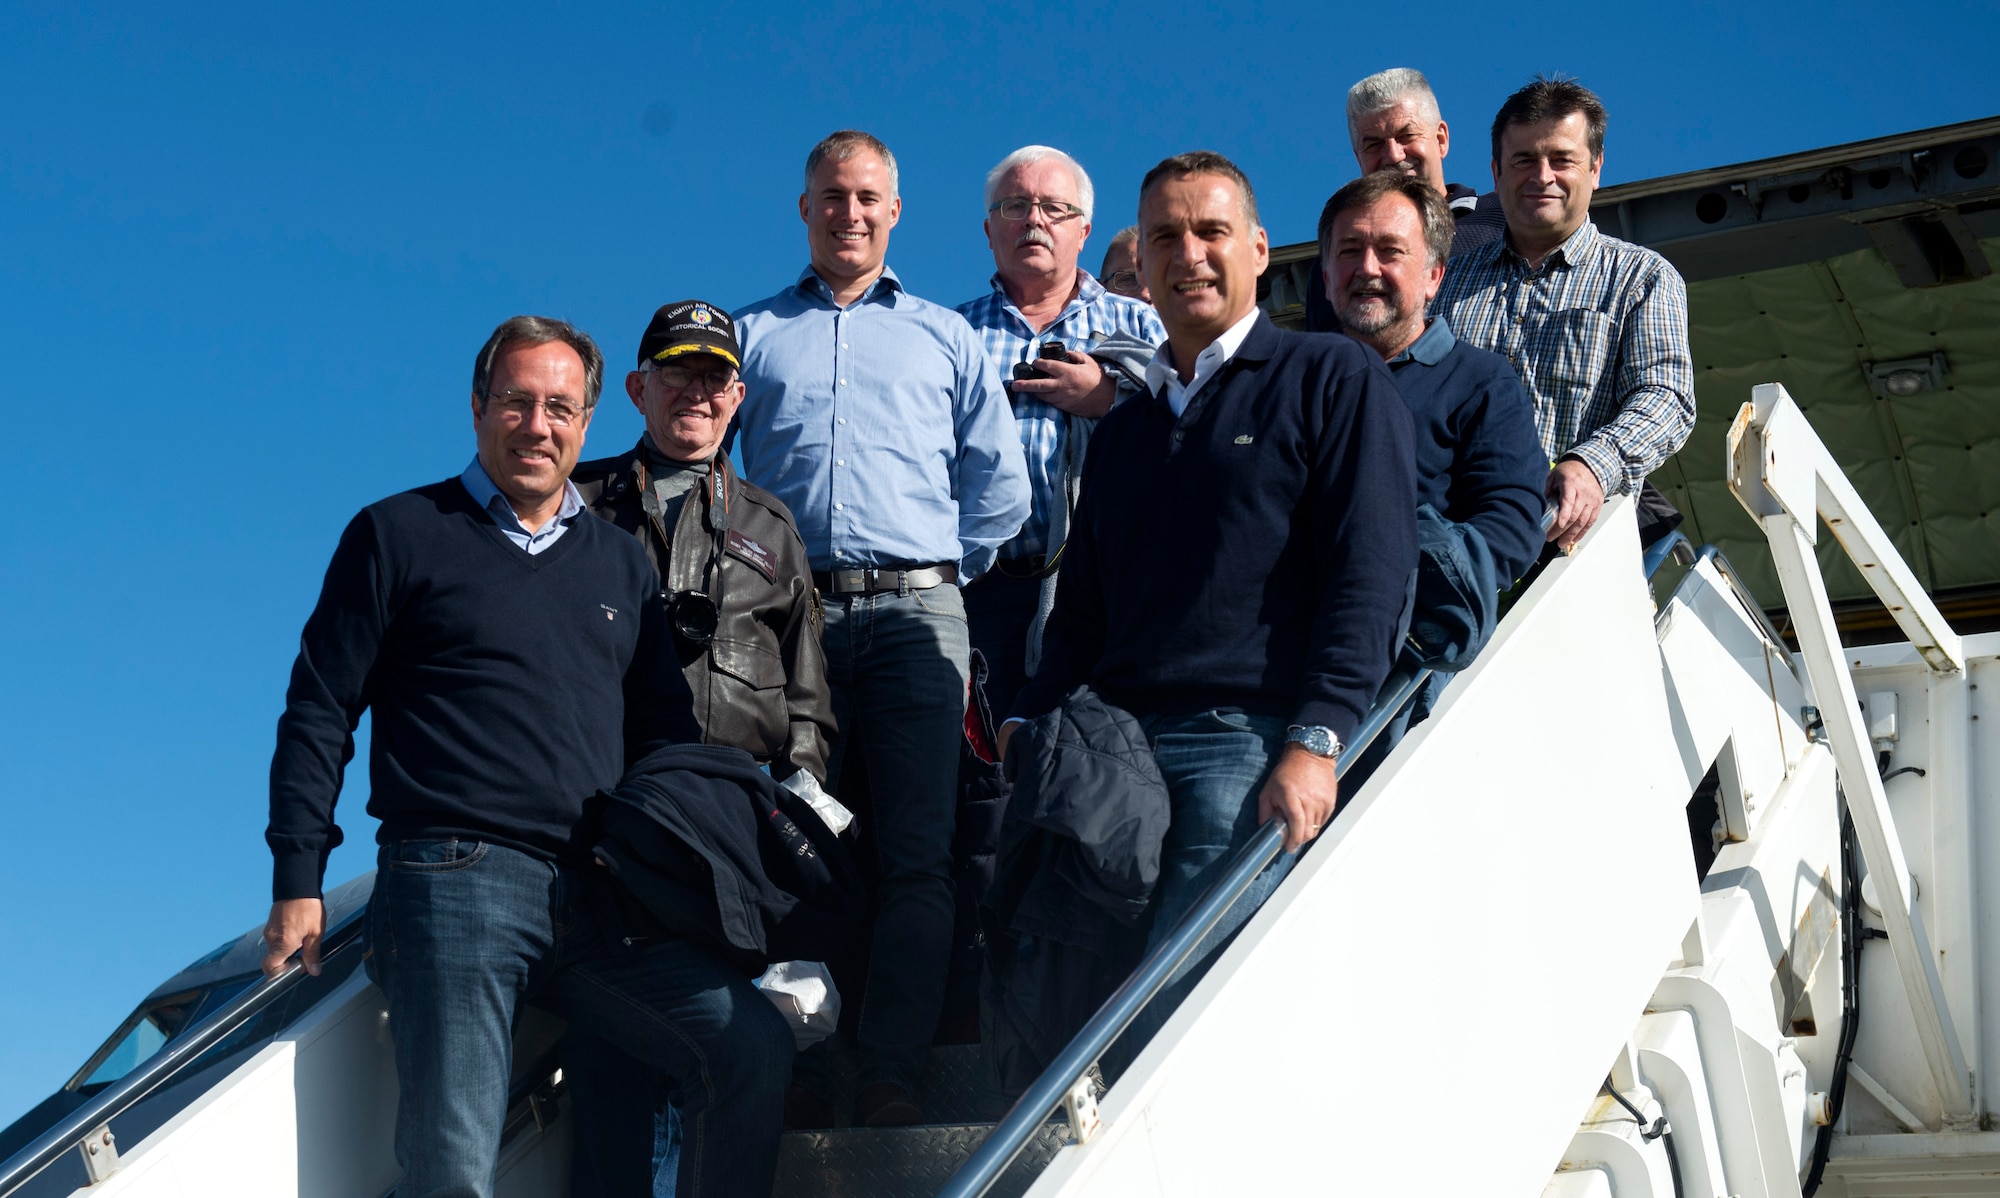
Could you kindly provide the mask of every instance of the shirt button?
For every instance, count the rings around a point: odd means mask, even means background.
[[[841,343],[840,349],[847,350],[850,346],[846,343]]]
[[[1173,433],[1173,440],[1178,443],[1184,441],[1184,430],[1176,429]]]
[[[844,459],[836,459],[836,466],[844,466]]]
[[[845,386],[849,382],[845,378],[838,380],[838,385]]]
[[[834,505],[835,510],[844,510],[844,504],[837,502]]]
[[[837,424],[843,426],[848,423],[846,418],[837,418]]]

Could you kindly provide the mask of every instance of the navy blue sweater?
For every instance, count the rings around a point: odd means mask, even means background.
[[[552,859],[579,855],[584,800],[619,781],[627,761],[670,741],[698,742],[687,685],[666,637],[656,575],[638,540],[586,512],[551,546],[533,557],[510,542],[455,478],[381,500],[356,515],[340,538],[294,664],[271,769],[269,844],[274,855],[274,898],[318,896],[326,855],[343,839],[332,816],[363,709],[372,709],[369,813],[381,820],[378,842],[452,835],[490,841]]]
[[[1445,319],[1435,317],[1416,342],[1388,363],[1413,417],[1419,499],[1450,520],[1478,528],[1493,553],[1500,587],[1510,586],[1540,554],[1543,538],[1538,524],[1544,506],[1542,488],[1550,467],[1535,426],[1532,404],[1506,358],[1455,339]]]
[[[1135,397],[1108,413],[1092,436],[1039,670],[1012,713],[1029,719],[1053,708],[1070,689],[1087,680],[1110,701],[1140,716],[1232,707],[1330,727],[1345,741],[1366,713],[1392,661],[1417,554],[1410,414],[1380,358],[1344,336],[1282,333],[1261,314],[1237,354],[1197,394],[1178,421],[1160,394]]]

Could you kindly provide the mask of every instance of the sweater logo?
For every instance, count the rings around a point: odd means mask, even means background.
[[[1239,446],[1252,444],[1254,440],[1254,436],[1250,434],[1243,434],[1237,436],[1234,440],[1234,444]]]
[[[618,610],[605,604],[599,604],[600,608],[604,611],[607,621],[614,621]]]

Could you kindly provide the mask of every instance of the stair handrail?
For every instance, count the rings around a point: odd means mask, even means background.
[[[0,1165],[0,1198],[6,1198],[68,1152],[78,1149],[146,1096],[178,1075],[211,1047],[244,1026],[293,989],[306,974],[301,960],[292,960],[276,975],[263,978],[167,1043],[157,1052]],[[326,930],[321,937],[321,968],[361,940],[367,906],[363,903]]]
[[[1066,1095],[1159,992],[1260,873],[1281,851],[1284,832],[1283,820],[1273,819],[1231,858],[1223,874],[1115,992],[1020,1097],[988,1137],[949,1180],[938,1198],[980,1198],[1036,1135],[1048,1113],[1062,1104]],[[1343,777],[1434,672],[1400,669],[1391,673],[1370,711],[1336,761],[1336,779]]]

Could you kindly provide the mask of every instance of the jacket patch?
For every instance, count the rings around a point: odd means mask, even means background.
[[[752,566],[770,582],[776,582],[776,563],[774,554],[757,541],[732,528],[726,535],[726,550],[732,555]]]

